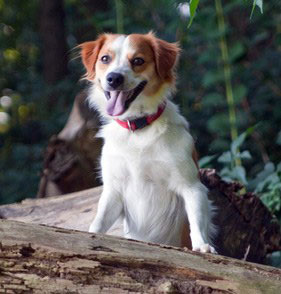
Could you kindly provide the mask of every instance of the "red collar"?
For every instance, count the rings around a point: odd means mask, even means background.
[[[129,129],[129,130],[134,132],[136,130],[141,129],[149,125],[154,121],[159,118],[165,109],[166,105],[166,101],[159,105],[157,112],[151,115],[147,116],[146,116],[132,120],[128,120],[124,121],[122,120],[116,119],[116,122],[123,127]]]

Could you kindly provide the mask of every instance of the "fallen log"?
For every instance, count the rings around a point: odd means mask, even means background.
[[[98,201],[103,187],[97,187],[99,188],[90,189],[56,197],[51,197],[40,199],[27,199],[19,203],[0,206],[0,218],[19,221],[28,223],[41,224],[63,228],[83,231],[87,231],[91,222],[96,214]],[[118,223],[112,227],[108,233],[121,236],[122,234],[122,225]]]
[[[271,294],[280,293],[281,283],[281,270],[274,268],[250,263],[216,255],[196,253],[191,251],[177,248],[146,243],[100,234],[93,234],[33,224],[28,224],[6,220],[0,220],[0,293],[84,293],[189,293],[200,293],[259,294],[266,293]]]
[[[218,252],[222,255],[259,263],[264,263],[266,255],[275,251],[281,250],[281,238],[280,227],[277,221],[270,213],[257,196],[251,193],[247,193],[241,196],[238,192],[242,187],[237,183],[226,183],[211,169],[200,170],[201,181],[209,188],[209,196],[213,201],[217,207],[217,214],[214,221],[220,230],[215,240],[215,245]],[[103,188],[99,187],[67,195],[40,199],[29,199],[24,201],[20,204],[16,204],[0,206],[0,218],[16,220],[31,223],[44,224],[64,228],[87,231],[91,222],[96,214],[98,199]],[[115,226],[107,233],[122,236],[122,223],[116,223]]]

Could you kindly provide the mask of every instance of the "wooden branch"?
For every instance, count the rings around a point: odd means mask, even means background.
[[[195,253],[188,250],[139,242],[100,234],[93,234],[32,224],[28,224],[0,219],[0,293],[92,293],[214,293],[245,294],[280,293],[281,283],[281,270],[215,255]]]

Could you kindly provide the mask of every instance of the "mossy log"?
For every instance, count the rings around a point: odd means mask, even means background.
[[[237,260],[217,255],[196,253],[189,250],[140,242],[101,234],[94,234],[34,224],[30,224],[0,219],[0,293],[55,293],[59,294],[90,293],[192,293],[267,294],[280,293],[281,285],[281,270],[270,267]]]

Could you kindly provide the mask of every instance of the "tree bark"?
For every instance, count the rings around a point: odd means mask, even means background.
[[[67,74],[67,65],[68,61],[67,54],[67,48],[65,30],[65,16],[63,4],[63,0],[40,0],[39,17],[40,15],[39,23],[39,27],[42,44],[43,66],[43,75],[47,86],[55,86],[59,82],[65,78]],[[52,87],[48,90],[48,101],[47,106],[52,109],[60,94]]]
[[[64,21],[65,17],[63,5],[63,0],[40,0],[40,32],[42,40],[43,58],[43,72],[45,80],[48,84],[54,84],[66,76],[67,70],[67,50],[65,32],[65,28]]]
[[[140,242],[99,234],[92,234],[69,230],[5,220],[0,220],[0,293],[92,293],[201,293],[258,294],[266,293],[271,294],[280,293],[281,283],[281,270],[210,254],[202,254],[183,249]]]

